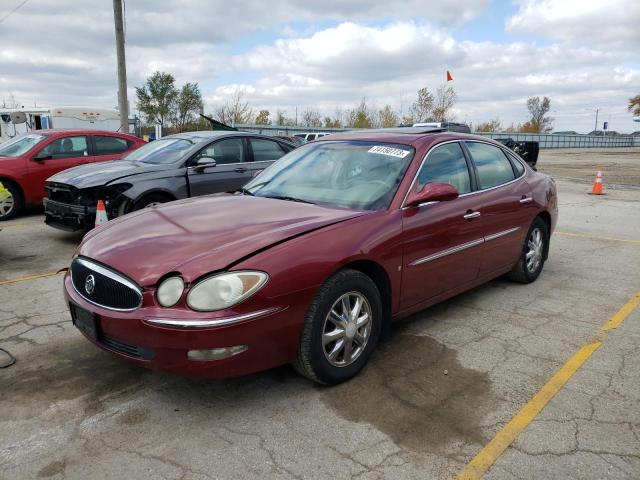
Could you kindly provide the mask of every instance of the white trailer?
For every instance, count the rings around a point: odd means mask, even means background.
[[[119,114],[117,110],[91,107],[52,107],[50,108],[30,108],[0,109],[0,142],[10,139],[17,135],[43,129],[71,129],[75,128],[82,129],[116,131],[120,128]]]

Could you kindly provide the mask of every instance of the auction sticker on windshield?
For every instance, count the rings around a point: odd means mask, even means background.
[[[367,151],[370,153],[380,154],[384,155],[393,156],[399,158],[403,158],[410,154],[411,150],[406,150],[395,148],[384,146],[373,146]]]

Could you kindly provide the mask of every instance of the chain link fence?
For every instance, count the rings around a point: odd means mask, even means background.
[[[554,134],[539,134],[483,132],[475,132],[474,134],[496,139],[510,138],[516,141],[537,141],[542,149],[563,148],[607,148],[640,147],[640,135],[576,135]],[[235,127],[241,130],[267,135],[284,135],[289,136],[300,133],[333,133],[351,130],[347,128],[324,128],[265,125],[239,124]]]

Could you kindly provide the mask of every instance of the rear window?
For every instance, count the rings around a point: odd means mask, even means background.
[[[96,155],[102,155],[115,154],[122,153],[128,150],[130,144],[127,140],[118,137],[104,136],[94,136],[95,141]]]

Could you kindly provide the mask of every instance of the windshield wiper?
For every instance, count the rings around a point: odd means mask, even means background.
[[[254,196],[254,194],[249,190],[243,187],[241,188],[236,190],[235,192],[238,192],[244,194],[242,195]]]
[[[302,203],[313,204],[315,205],[315,203],[310,201],[301,199],[296,197],[288,196],[279,196],[275,195],[273,196],[265,196],[265,198],[269,198],[282,200],[298,202]]]

